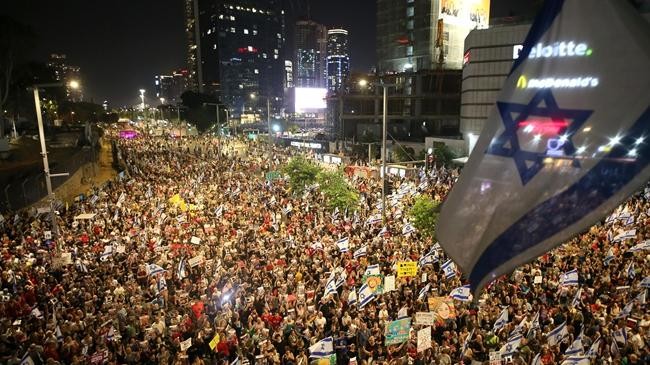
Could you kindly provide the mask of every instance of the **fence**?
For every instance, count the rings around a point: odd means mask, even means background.
[[[21,180],[12,182],[4,187],[0,199],[0,211],[4,212],[9,211],[16,211],[33,204],[47,196],[47,190],[45,180],[44,172],[29,176]],[[99,146],[95,147],[86,147],[72,155],[66,160],[50,166],[51,171],[58,173],[66,172],[70,175],[66,177],[55,177],[51,178],[52,184],[52,188],[55,189],[63,184],[81,168],[85,165],[91,162],[97,162],[99,154]],[[89,174],[94,174],[94,169],[83,169],[84,175]]]

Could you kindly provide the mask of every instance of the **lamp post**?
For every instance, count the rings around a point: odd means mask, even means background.
[[[268,96],[264,96],[262,97],[266,98],[267,108],[267,126],[269,138],[269,143],[271,143],[271,135],[272,129],[271,131],[270,114],[270,99]],[[251,99],[255,99],[258,97],[255,93],[251,93],[250,95]]]
[[[160,109],[161,120],[162,119],[164,119],[164,111],[163,106],[164,108],[165,98],[163,97],[160,98],[161,105],[159,109]]]
[[[54,209],[54,194],[52,188],[51,177],[68,176],[68,173],[52,174],[50,173],[44,131],[42,113],[40,99],[39,88],[56,87],[64,85],[60,83],[50,83],[48,84],[37,84],[33,86],[33,92],[36,112],[39,136],[46,186],[49,202],[49,214],[53,236],[55,242],[59,235],[58,226]],[[79,87],[79,83],[76,81],[72,81],[67,85],[75,90]],[[60,249],[59,245],[55,245],[58,251]]]
[[[386,151],[387,129],[387,115],[388,117],[387,108],[388,107],[387,100],[387,94],[388,88],[396,86],[396,84],[388,84],[381,81],[378,83],[370,83],[366,80],[359,80],[359,85],[363,87],[370,85],[383,87],[383,97],[382,126],[382,150],[381,157],[382,159],[381,168],[382,198],[382,221],[384,225],[386,222],[386,185],[386,157],[387,149]]]
[[[141,100],[141,109],[143,113],[143,116],[146,120],[145,103],[144,94],[146,90],[144,89],[139,89],[140,96]]]

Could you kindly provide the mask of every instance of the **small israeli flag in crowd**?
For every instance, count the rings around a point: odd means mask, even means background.
[[[466,338],[465,341],[464,341],[460,352],[461,358],[463,357],[465,352],[468,347],[469,343],[470,342],[472,338],[474,333],[474,329],[472,329],[472,330]]]
[[[612,335],[616,342],[619,342],[625,345],[627,344],[627,334],[626,327],[623,327],[613,332]]]
[[[566,349],[565,354],[565,355],[569,356],[576,355],[580,355],[584,352],[581,336],[579,336],[579,337],[575,339],[571,345]]]
[[[359,290],[358,298],[359,304],[359,308],[361,309],[362,308],[369,303],[375,298],[375,295],[371,288],[366,284],[363,284]]]
[[[572,300],[571,306],[575,308],[581,303],[582,288],[579,288],[576,292],[576,293],[573,299]]]
[[[456,276],[456,267],[453,261],[452,260],[448,260],[441,267],[445,275],[446,279],[448,279],[452,278]]]
[[[646,250],[650,250],[650,240],[646,240],[632,247],[627,251],[631,252],[640,252]]]
[[[147,264],[147,267],[148,275],[153,276],[151,275],[155,275],[159,273],[165,272],[165,270],[163,268],[156,264]]]
[[[311,247],[314,250],[321,250],[321,252],[324,248],[323,244],[320,242],[316,242],[312,244]]]
[[[380,273],[380,269],[378,264],[368,265],[364,273],[364,276],[377,275],[381,274]]]
[[[569,356],[562,361],[560,365],[590,365],[590,360],[587,356],[581,355],[572,355],[574,356]]]
[[[633,279],[634,279],[636,274],[634,264],[634,262],[630,262],[627,267],[627,270],[626,270],[628,278]]]
[[[419,259],[418,264],[421,268],[422,267],[426,265],[431,264],[438,262],[438,252],[434,250],[431,251],[427,253]]]
[[[220,205],[220,206],[216,208],[215,212],[215,216],[218,218],[222,216],[223,214],[223,205]]]
[[[366,256],[367,254],[367,246],[363,246],[355,251],[353,255],[354,259],[358,259],[363,256]]]
[[[509,320],[508,317],[508,308],[504,308],[495,322],[493,328],[493,332],[496,332],[507,324]]]
[[[345,253],[349,251],[349,238],[347,237],[340,239],[336,243],[341,253]]]
[[[379,237],[386,235],[388,232],[387,227],[382,227],[382,228],[379,233],[378,236]]]
[[[348,295],[348,305],[351,306],[355,305],[357,302],[357,295],[355,290],[354,289],[350,291]]]
[[[425,297],[428,292],[429,292],[431,285],[430,283],[429,283],[422,288],[421,288],[418,294],[418,299],[421,300]]]
[[[310,358],[323,358],[331,356],[334,352],[334,345],[332,337],[328,337],[324,339],[309,347]]]
[[[472,299],[471,290],[469,285],[465,285],[460,287],[453,289],[449,295],[451,298],[464,302],[471,301]]]
[[[515,353],[516,353],[518,347],[523,337],[521,334],[517,333],[518,334],[511,335],[508,339],[506,343],[500,350],[501,356],[504,357],[511,356]]]
[[[292,207],[290,205],[282,209],[282,213],[286,216],[287,214],[288,216],[291,211],[292,211]]]
[[[637,296],[634,300],[638,302],[640,304],[646,304],[646,290],[644,290],[639,294]]]
[[[531,363],[531,365],[543,365],[541,359],[541,353],[537,353],[533,359]]]
[[[601,338],[599,338],[595,340],[587,352],[587,354],[585,354],[589,357],[598,357],[598,351],[600,346]]]
[[[28,352],[27,350],[21,359],[20,365],[35,365],[34,361],[33,360],[29,354],[29,350]]]
[[[157,285],[158,294],[165,290],[167,289],[167,285],[165,277],[161,275],[158,280]]]
[[[554,346],[562,341],[568,334],[568,332],[566,328],[566,322],[564,322],[551,331],[546,335],[547,339],[547,343],[552,346]]]
[[[604,259],[604,262],[605,266],[608,266],[615,257],[614,254],[613,248],[610,248],[607,253],[607,254]]]
[[[649,25],[627,0],[546,0],[540,10],[506,79],[481,133],[458,180],[444,202],[437,226],[437,236],[449,257],[454,260],[468,277],[474,294],[490,282],[556,247],[604,218],[650,179],[650,143],[642,141],[650,135],[650,103],[648,98],[630,98],[630,89],[637,95],[650,95],[650,54],[647,50]],[[607,76],[612,70],[622,70],[614,77]],[[593,24],[609,24],[599,28]],[[566,49],[567,44],[576,46]]]
[[[99,257],[100,261],[104,262],[108,260],[112,255],[113,253],[113,249],[112,245],[108,245],[104,247],[104,251],[103,252]]]
[[[613,242],[623,241],[627,239],[631,239],[636,237],[636,229],[632,229],[630,230],[624,231],[620,233],[613,238]]]
[[[633,309],[634,301],[633,301],[629,303],[625,305],[625,306],[621,311],[616,317],[617,319],[620,318],[624,318],[630,316],[631,313]]]
[[[404,225],[402,232],[403,235],[408,235],[414,232],[415,232],[415,228],[409,223],[408,223]]]
[[[560,279],[560,286],[578,286],[579,284],[579,275],[577,269],[574,269],[570,271],[563,274]]]
[[[650,276],[646,277],[639,283],[639,286],[646,288],[650,288]]]
[[[371,216],[370,216],[367,221],[367,224],[372,225],[378,223],[382,221],[382,218],[380,214],[376,214]]]
[[[177,272],[177,274],[178,278],[182,280],[183,279],[187,277],[186,270],[186,261],[185,257],[182,257],[178,265]]]

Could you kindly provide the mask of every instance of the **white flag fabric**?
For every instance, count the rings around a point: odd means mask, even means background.
[[[450,293],[449,296],[454,299],[465,302],[473,300],[472,299],[471,290],[469,284],[464,286],[453,289]]]
[[[650,276],[646,277],[639,283],[639,286],[646,288],[650,288]]]
[[[166,271],[163,268],[156,264],[148,264],[147,267],[148,275],[153,275],[164,272]]]
[[[358,298],[359,308],[362,308],[369,303],[375,298],[375,295],[373,291],[367,284],[363,284],[361,288],[359,290]]]
[[[379,275],[380,273],[380,269],[378,264],[368,265],[364,273],[365,276],[375,275]]]
[[[579,336],[578,338],[574,340],[570,347],[566,349],[565,354],[565,355],[570,356],[578,355],[582,355],[582,354],[584,350],[581,338]]]
[[[589,357],[581,355],[574,355],[566,358],[561,364],[562,365],[590,365],[590,361]]]
[[[367,254],[367,246],[364,246],[355,251],[353,255],[354,259],[358,259],[363,256],[366,256]]]
[[[517,333],[515,334],[510,336],[507,341],[505,345],[500,349],[500,352],[502,357],[511,356],[516,352],[519,345],[523,337],[521,334]]]
[[[357,302],[357,295],[355,290],[354,289],[350,291],[348,295],[348,305],[351,306],[355,305]]]
[[[612,333],[613,337],[616,342],[619,342],[625,345],[627,344],[627,332],[625,327],[622,328],[617,330]]]
[[[332,337],[328,337],[324,339],[309,347],[310,354],[309,358],[323,358],[331,356],[334,352],[333,339]]]
[[[405,224],[402,230],[402,234],[405,235],[407,235],[411,233],[415,232],[415,228],[409,223]]]
[[[441,267],[444,273],[446,278],[448,279],[452,278],[456,276],[456,266],[452,260],[448,260],[448,261],[444,263]]]
[[[488,282],[545,253],[602,219],[650,178],[650,143],[636,143],[644,136],[650,136],[650,75],[647,71],[650,59],[647,47],[650,41],[650,25],[624,0],[547,0],[534,23],[496,101],[495,107],[490,115],[462,173],[443,205],[437,227],[437,235],[446,253],[468,276],[475,296]],[[641,99],[631,96],[631,90],[637,95],[645,95]],[[621,70],[611,77],[612,70]]]
[[[639,252],[645,250],[650,250],[650,240],[646,240],[632,247],[627,251],[631,252]]]
[[[494,324],[493,331],[494,332],[504,327],[508,322],[509,321],[508,316],[508,308],[504,308],[497,319]]]
[[[341,253],[345,253],[349,251],[349,239],[348,237],[338,240],[337,243],[336,243]]]
[[[560,279],[560,286],[578,286],[579,284],[579,275],[577,269],[574,269],[570,271],[563,274]]]
[[[568,332],[566,328],[566,322],[564,322],[558,326],[546,335],[548,344],[552,346],[554,346],[563,340],[568,334]]]

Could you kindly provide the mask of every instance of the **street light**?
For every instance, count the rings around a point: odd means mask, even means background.
[[[261,96],[265,98],[266,98],[267,106],[267,127],[269,138],[269,143],[271,143],[271,134],[272,128],[271,130],[270,115],[270,98],[267,96]],[[251,99],[255,100],[255,99],[259,96],[254,93],[250,94]]]
[[[141,101],[141,107],[144,114],[145,106],[144,94],[146,90],[144,89],[139,89]]]
[[[385,192],[386,166],[386,157],[387,121],[387,106],[388,108],[387,99],[387,94],[388,88],[396,86],[396,84],[388,84],[381,81],[378,83],[369,83],[366,79],[362,79],[358,82],[360,86],[364,87],[370,84],[370,85],[379,86],[383,88],[383,95],[382,132],[382,151],[381,155],[382,161],[381,170],[382,194],[382,221],[384,225],[386,222],[386,196]]]
[[[49,213],[52,229],[53,236],[55,243],[58,236],[58,227],[54,210],[54,195],[51,181],[51,177],[68,176],[68,173],[52,174],[50,173],[45,140],[42,114],[39,91],[39,88],[56,87],[64,86],[60,83],[51,83],[49,84],[37,84],[33,86],[33,90],[39,135],[44,172],[45,177],[50,209]],[[67,85],[75,90],[79,87],[79,83],[76,81],[72,81]],[[55,245],[58,251],[60,248],[58,244]]]
[[[160,109],[160,119],[163,120],[164,120],[164,111],[163,107],[165,103],[165,99],[164,97],[160,97],[160,99],[161,105],[159,109]]]

